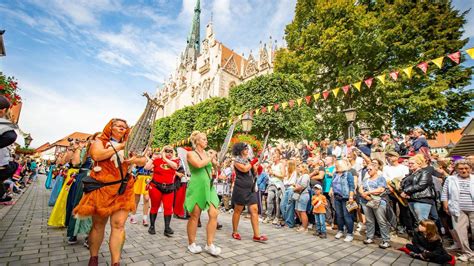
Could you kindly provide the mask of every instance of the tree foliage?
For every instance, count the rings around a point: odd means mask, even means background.
[[[308,94],[357,82],[372,76],[409,66],[459,50],[468,42],[462,38],[465,14],[454,9],[449,1],[364,0],[354,4],[354,0],[329,1],[297,0],[295,19],[286,28],[286,39],[288,48],[277,53],[275,68],[277,72],[291,74],[302,82]],[[472,68],[455,64],[447,59],[443,68],[439,70],[431,63],[428,75],[423,75],[419,69],[413,69],[416,74],[410,80],[400,72],[400,80],[396,82],[388,82],[384,85],[376,81],[376,86],[359,92],[352,90],[347,97],[330,98],[326,101],[319,101],[316,107],[318,114],[315,125],[318,133],[324,135],[339,132],[345,127],[345,120],[341,110],[351,106],[357,108],[358,120],[366,122],[372,127],[387,130],[393,127],[401,132],[411,127],[420,126],[429,131],[445,131],[457,128],[459,122],[463,121],[473,108],[474,92],[465,87],[470,83]]]
[[[229,98],[231,106],[231,114],[238,115],[248,110],[254,110],[263,106],[268,106],[294,99],[300,98],[305,95],[305,89],[301,82],[287,75],[281,74],[269,74],[271,75],[260,76],[234,87],[230,92]],[[313,118],[315,114],[313,109],[302,103],[301,107],[289,108],[283,110],[281,105],[278,112],[267,112],[254,117],[252,133],[261,138],[270,130],[270,136],[274,138],[299,139],[313,137],[314,129],[314,125]]]
[[[219,122],[228,121],[230,105],[228,99],[215,97],[204,101],[196,105],[186,107],[177,111],[170,116],[159,119],[155,122],[153,133],[153,147],[159,147],[185,139],[187,139],[194,130],[198,130],[202,131],[214,126]],[[219,145],[225,137],[226,129],[219,129],[218,131],[208,136],[209,146],[217,149]]]

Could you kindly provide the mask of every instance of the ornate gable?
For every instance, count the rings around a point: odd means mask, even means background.
[[[238,70],[237,65],[234,59],[234,55],[232,55],[225,64],[223,68],[228,72],[236,76],[240,75]]]
[[[247,64],[244,71],[245,75],[243,76],[247,77],[251,76],[257,73],[258,71],[257,63],[251,53],[249,57],[247,60]]]

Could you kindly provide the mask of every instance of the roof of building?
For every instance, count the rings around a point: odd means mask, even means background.
[[[453,156],[456,155],[461,156],[465,156],[474,155],[474,119],[471,119],[471,120],[467,126],[466,126],[462,132],[462,137],[459,141],[449,153],[449,156]]]
[[[462,135],[463,128],[450,132],[438,132],[435,139],[428,139],[428,143],[431,148],[442,148],[446,147],[450,144],[454,145],[455,144],[461,139]]]
[[[48,149],[49,149],[50,143],[48,142],[44,144],[39,147],[35,150],[37,153],[40,153]]]
[[[247,60],[243,57],[226,46],[220,42],[217,41],[218,44],[221,45],[222,49],[221,62],[221,66],[225,66],[231,58],[233,58],[236,64],[239,75],[241,74],[242,65],[246,65]]]

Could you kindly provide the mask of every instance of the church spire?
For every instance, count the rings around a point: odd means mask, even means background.
[[[185,57],[187,61],[193,61],[196,59],[200,52],[200,15],[201,11],[200,4],[200,0],[197,0],[196,3],[194,10],[194,14],[192,26],[190,33],[187,40],[187,45],[185,53]]]

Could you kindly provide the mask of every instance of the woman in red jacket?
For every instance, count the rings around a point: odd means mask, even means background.
[[[165,228],[164,233],[165,236],[170,237],[174,232],[170,227],[170,223],[173,212],[174,186],[174,182],[176,174],[176,170],[179,166],[179,160],[174,158],[174,149],[170,146],[165,146],[163,149],[161,154],[154,154],[151,161],[149,161],[145,167],[145,169],[149,170],[153,169],[153,176],[149,188],[149,194],[151,202],[150,219],[150,227],[148,231],[151,234],[156,234],[155,229],[155,223],[159,207],[163,202]]]

